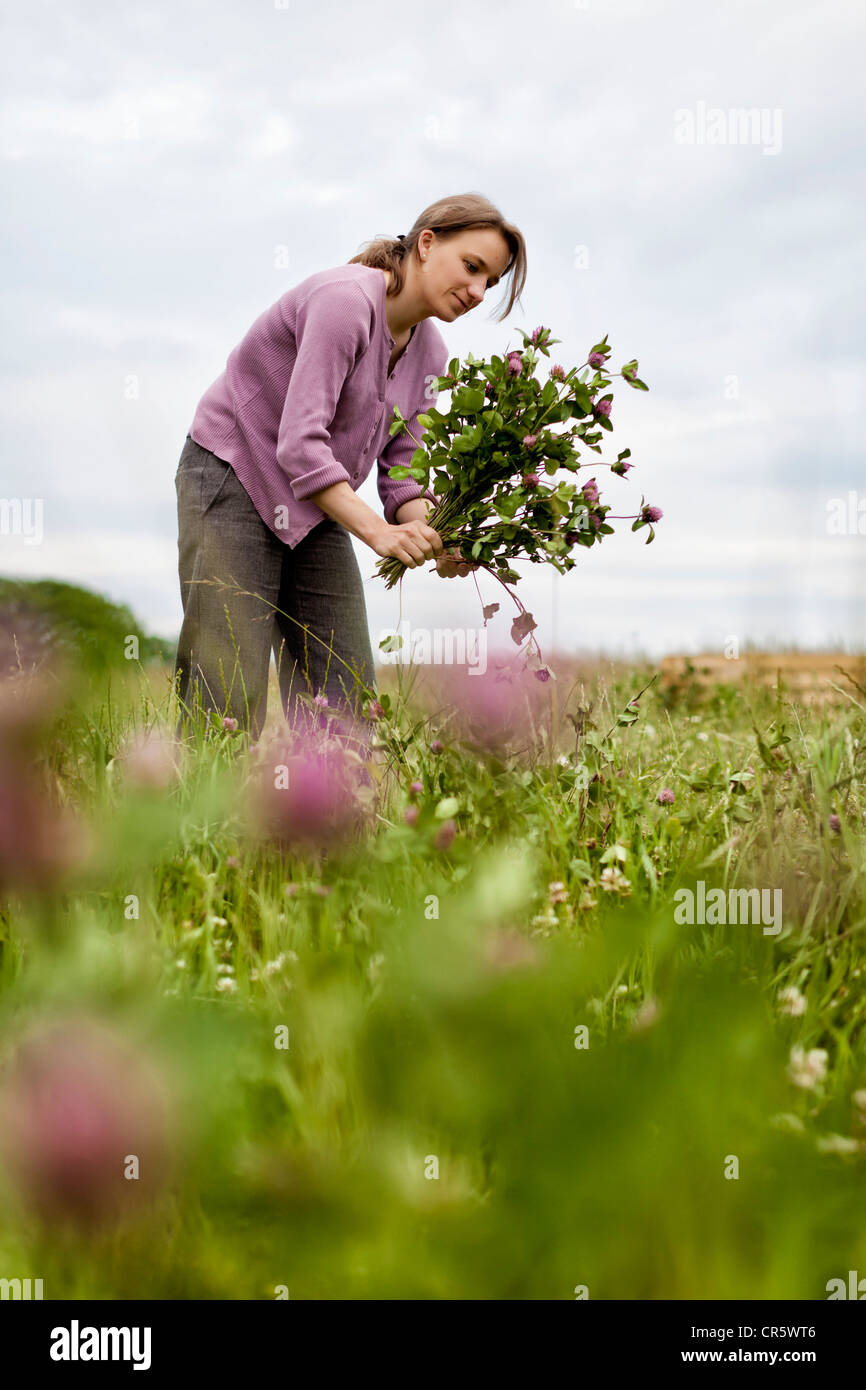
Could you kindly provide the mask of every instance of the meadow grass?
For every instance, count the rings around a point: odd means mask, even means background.
[[[38,760],[52,799],[88,827],[81,867],[57,884],[6,892],[0,924],[0,1021],[5,1059],[28,1028],[56,1019],[99,1018],[130,1039],[163,1079],[172,1170],[143,1205],[97,1226],[42,1215],[3,1170],[0,1275],[43,1278],[46,1298],[824,1299],[828,1280],[866,1269],[866,1064],[862,935],[866,926],[863,775],[866,693],[849,678],[823,702],[805,705],[779,685],[661,686],[653,664],[561,663],[556,681],[534,691],[509,739],[489,747],[412,674],[384,671],[387,715],[376,722],[364,827],[345,844],[293,849],[251,835],[248,800],[270,745],[221,728],[179,753],[173,775],[131,778],[125,752],[146,730],[170,738],[177,718],[164,670],[155,667],[69,691],[40,736]],[[781,890],[781,929],[768,934],[761,922],[678,922],[675,893],[705,888]]]

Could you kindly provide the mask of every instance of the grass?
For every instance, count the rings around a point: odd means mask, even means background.
[[[819,706],[755,684],[661,688],[654,666],[553,664],[558,680],[533,689],[502,742],[446,704],[436,684],[388,667],[382,674],[389,716],[379,721],[363,830],[342,846],[281,847],[252,834],[248,806],[269,751],[221,728],[177,762],[177,775],[130,776],[129,743],[146,729],[170,736],[176,717],[160,667],[67,691],[32,734],[47,815],[72,815],[89,837],[77,868],[47,869],[31,888],[6,854],[0,937],[0,1025],[6,1062],[27,1032],[64,1019],[73,1040],[82,1018],[101,1020],[156,1074],[165,1112],[157,1123],[143,1098],[112,1162],[161,1135],[169,1169],[120,1184],[121,1213],[85,1222],[70,1212],[55,1174],[41,1203],[3,1168],[0,1276],[43,1278],[46,1298],[825,1299],[828,1280],[866,1269],[866,1070],[863,936],[866,919],[863,782],[866,693],[850,680]],[[782,889],[782,931],[769,936],[760,923],[678,923],[675,893],[701,881],[711,888]]]

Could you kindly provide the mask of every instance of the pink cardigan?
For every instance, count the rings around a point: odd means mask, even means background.
[[[385,319],[386,283],[382,270],[355,263],[315,272],[288,291],[258,317],[228,357],[225,369],[200,399],[189,432],[196,442],[230,464],[263,520],[291,549],[325,516],[310,495],[343,480],[357,490],[378,460],[377,486],[387,522],[394,524],[397,507],[422,493],[416,481],[390,479],[388,469],[396,464],[408,465],[416,445],[405,432],[389,439],[388,431],[394,404],[399,406],[417,440],[422,434],[416,415],[436,404],[436,378],[447,371],[448,347],[430,317],[414,325],[408,343],[389,375],[388,362],[395,344]]]

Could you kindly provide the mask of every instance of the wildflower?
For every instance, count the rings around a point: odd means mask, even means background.
[[[804,1089],[810,1090],[825,1080],[828,1057],[827,1051],[823,1049],[812,1049],[807,1053],[801,1046],[794,1046],[791,1050],[787,1073],[792,1083]]]
[[[551,678],[552,673],[549,667],[545,666],[541,666],[533,672],[536,679],[543,683],[549,681]]]
[[[313,704],[321,709],[325,708],[329,705],[328,697],[320,692],[313,699]]]
[[[561,381],[565,380],[566,373],[564,367],[560,364],[554,364],[550,369],[549,376],[553,379]]]
[[[642,508],[641,515],[641,520],[652,523],[658,521],[663,517],[663,512],[660,508],[647,504]]]
[[[271,977],[281,971],[286,961],[286,956],[281,953],[275,958],[264,965],[264,976]]]
[[[416,824],[419,814],[419,809],[417,805],[410,805],[405,808],[404,815],[404,821],[408,826],[412,827]]]
[[[495,969],[502,970],[520,966],[537,964],[538,958],[538,949],[517,930],[495,930],[488,935],[485,945],[484,956],[487,963]]]
[[[418,780],[414,780],[410,785],[410,792],[413,794],[419,794],[424,791],[423,783]]]
[[[772,1116],[769,1123],[776,1129],[783,1132],[802,1134],[805,1130],[803,1122],[798,1116],[788,1113],[779,1113]]]
[[[11,1169],[40,1215],[53,1227],[58,1220],[68,1220],[82,1227],[93,1227],[110,1220],[162,1184],[167,1171],[173,1118],[165,1080],[159,1070],[144,1059],[142,1047],[134,1045],[113,1029],[92,1019],[71,1018],[38,1026],[23,1040],[4,1069],[0,1097],[0,1142]],[[124,1179],[124,1155],[135,1154],[141,1163],[137,1182]]]
[[[521,355],[518,352],[508,353],[508,370],[511,375],[521,375],[523,367]]]
[[[601,872],[600,885],[603,891],[616,893],[626,897],[631,895],[631,883],[617,866],[609,866]]]
[[[225,865],[227,869],[237,869],[239,866],[239,861],[236,856],[231,855],[226,858]]]
[[[444,750],[444,744],[438,739],[433,739],[430,744],[430,752],[436,755],[441,754]]]
[[[574,545],[580,539],[580,531],[574,530],[567,530],[564,534],[564,538],[567,544],[570,546]]]
[[[841,1155],[848,1155],[861,1151],[861,1141],[836,1134],[831,1133],[824,1136],[819,1136],[816,1141],[816,1147],[819,1152]]]
[[[527,488],[533,488],[539,486],[539,477],[537,473],[533,472],[530,472],[523,475],[521,481],[523,486]]]
[[[609,353],[593,352],[589,354],[588,361],[589,365],[595,368],[603,367]]]
[[[225,716],[222,722],[223,729],[231,733],[237,732],[238,726],[238,722],[236,718]]]
[[[657,801],[660,805],[673,804],[675,800],[675,792],[669,788],[662,788],[658,794]]]
[[[217,974],[224,975],[234,975],[234,966],[228,962],[221,962],[216,967]]]
[[[281,761],[270,770],[263,766],[257,789],[256,818],[264,835],[277,843],[293,846],[297,843],[319,846],[349,838],[363,821],[362,807],[355,793],[355,770],[345,756],[345,750],[325,752],[309,748],[291,755],[281,755]]]
[[[216,982],[216,987],[217,991],[227,993],[233,993],[237,991],[237,983],[235,979],[228,975],[224,975]]]
[[[371,719],[378,719],[384,717],[385,713],[384,708],[378,700],[372,700],[368,706],[368,717]]]
[[[530,336],[530,340],[533,345],[543,345],[543,343],[550,334],[550,330],[542,326],[534,328]]]
[[[833,813],[829,815],[828,823],[830,830],[836,833],[841,832],[841,820],[838,814]]]
[[[802,1016],[805,1012],[807,1007],[807,1001],[805,997],[796,986],[791,986],[780,991],[777,1002],[781,1013],[787,1016],[796,1017]]]
[[[612,408],[612,400],[605,398],[603,398],[595,404],[595,410],[596,414],[606,417],[606,418],[610,416]]]
[[[484,390],[485,395],[489,397],[495,395],[495,387],[493,383],[489,381],[485,383]]]
[[[439,830],[434,840],[434,845],[437,850],[446,851],[449,849],[456,835],[457,830],[456,823],[453,819],[447,819]]]
[[[589,887],[585,887],[582,891],[579,899],[577,905],[579,911],[588,911],[597,907],[597,900],[593,895]]]
[[[525,447],[530,448],[534,446],[538,439],[538,434],[534,434],[528,433],[522,437],[522,442]]]
[[[650,1027],[658,1020],[659,1010],[657,1002],[652,996],[648,996],[637,1011],[631,1023],[631,1029],[635,1032],[640,1032]]]
[[[623,460],[611,465],[611,472],[624,477],[628,470],[634,466],[631,462]]]
[[[584,483],[583,488],[583,494],[588,503],[593,503],[598,500],[599,490],[595,478],[593,478]]]
[[[549,900],[553,903],[564,902],[568,901],[568,893],[565,888],[565,884],[560,881],[553,881],[548,886],[548,890]]]
[[[595,531],[599,530],[602,524],[602,519],[597,513],[591,513],[589,519]]]
[[[178,772],[175,760],[175,746],[171,740],[157,733],[139,734],[126,745],[120,760],[130,783],[137,788],[149,790],[162,790],[170,786],[177,778]]]
[[[212,915],[210,919],[211,925],[215,927],[220,928],[227,926],[228,922],[226,918],[221,916]]]
[[[317,896],[324,897],[330,895],[333,891],[332,886],[328,885],[319,884],[314,886],[313,891]]]

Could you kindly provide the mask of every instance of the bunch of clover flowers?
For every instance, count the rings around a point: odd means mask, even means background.
[[[586,363],[569,371],[559,364],[552,365],[543,384],[534,372],[555,342],[547,328],[539,327],[530,334],[522,333],[523,347],[485,361],[468,354],[464,364],[453,358],[446,375],[438,379],[438,390],[452,390],[448,412],[432,409],[417,418],[425,430],[408,465],[391,468],[392,478],[414,478],[425,491],[431,488],[440,500],[428,519],[449,550],[486,569],[508,585],[520,579],[511,564],[517,559],[551,563],[562,573],[574,567],[573,547],[596,544],[614,529],[606,520],[610,507],[601,502],[596,478],[547,482],[562,470],[576,474],[581,468],[606,466],[622,477],[632,467],[629,448],[620,452],[615,463],[589,465],[581,459],[581,448],[600,455],[603,433],[613,430],[611,379],[605,364],[611,352],[606,337],[590,351]],[[406,567],[393,557],[380,561],[378,569],[389,589],[400,579]],[[662,516],[660,509],[642,504],[641,511],[632,518],[634,531],[651,524]],[[637,376],[637,360],[626,363],[619,374],[634,389],[649,389]],[[395,409],[390,435],[410,429],[400,410]]]

